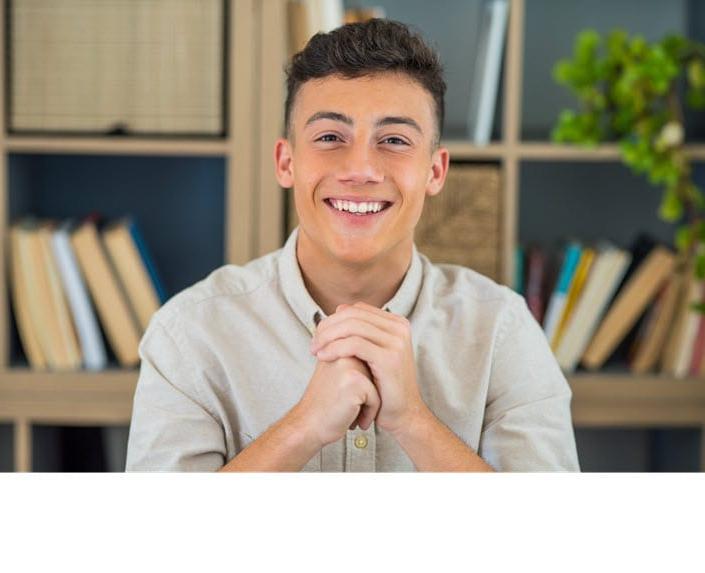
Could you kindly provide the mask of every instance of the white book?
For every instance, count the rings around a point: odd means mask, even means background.
[[[549,303],[545,315],[543,325],[544,332],[551,345],[565,308],[570,288],[572,282],[582,254],[582,248],[579,243],[573,241],[566,246],[557,282],[549,300]]]
[[[340,26],[344,23],[344,9],[342,0],[304,0],[304,4],[306,8],[307,25],[309,33],[309,38],[319,32],[329,32]]]
[[[598,255],[587,278],[584,289],[567,324],[565,331],[555,352],[556,359],[563,370],[568,373],[573,371],[581,358],[609,305],[611,300],[620,284],[631,261],[631,253],[614,248],[605,248]]]
[[[344,8],[342,0],[320,0],[319,2],[321,31],[325,32],[329,32],[343,25],[344,21]]]
[[[477,47],[469,107],[468,126],[470,139],[477,145],[486,145],[490,139],[495,109],[500,72],[503,54],[509,9],[508,0],[489,0],[485,5],[480,28],[480,33]]]
[[[551,295],[545,314],[543,325],[544,333],[550,345],[555,335],[559,322],[564,310],[567,299],[567,292],[554,292]]]
[[[674,370],[674,377],[680,379],[688,376],[698,329],[702,314],[697,311],[689,308],[680,345],[678,352]],[[690,304],[697,304],[702,301],[704,281],[700,280],[690,280],[687,293],[688,299]]]
[[[100,370],[107,367],[107,358],[106,351],[95,314],[73,250],[71,246],[68,224],[64,224],[52,233],[52,247],[63,286],[66,293],[78,335],[86,369],[93,370]]]

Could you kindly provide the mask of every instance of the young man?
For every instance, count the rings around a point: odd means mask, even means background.
[[[569,406],[571,393],[540,329],[520,296],[467,268],[432,264],[412,244],[425,197],[441,192],[449,163],[449,152],[440,146],[445,85],[437,55],[402,24],[380,19],[316,35],[289,66],[285,138],[275,144],[275,163],[279,184],[293,191],[300,224],[282,248],[243,267],[225,266],[169,301],[154,317],[140,346],[141,366],[128,447],[127,470],[383,471],[416,470],[578,470]]]

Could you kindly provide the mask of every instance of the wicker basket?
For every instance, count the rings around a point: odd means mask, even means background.
[[[426,200],[423,213],[415,232],[415,241],[418,249],[436,263],[451,263],[468,267],[495,280],[499,280],[502,266],[501,251],[501,179],[499,166],[489,165],[472,165],[454,164],[450,168],[444,188],[441,193]]]

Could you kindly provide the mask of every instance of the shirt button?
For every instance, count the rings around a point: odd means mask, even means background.
[[[359,435],[354,439],[354,444],[357,448],[362,449],[366,448],[368,441],[367,437],[363,435]]]

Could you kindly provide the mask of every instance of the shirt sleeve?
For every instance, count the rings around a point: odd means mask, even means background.
[[[500,320],[495,341],[485,415],[478,454],[497,471],[580,471],[570,410],[572,392],[553,354],[543,331],[530,312],[523,297],[508,289],[509,302]]]
[[[197,387],[198,380],[192,364],[173,336],[158,322],[153,319],[140,344],[141,369],[134,399],[127,451],[126,471],[216,471],[224,465],[226,450],[223,427],[200,399]]]

